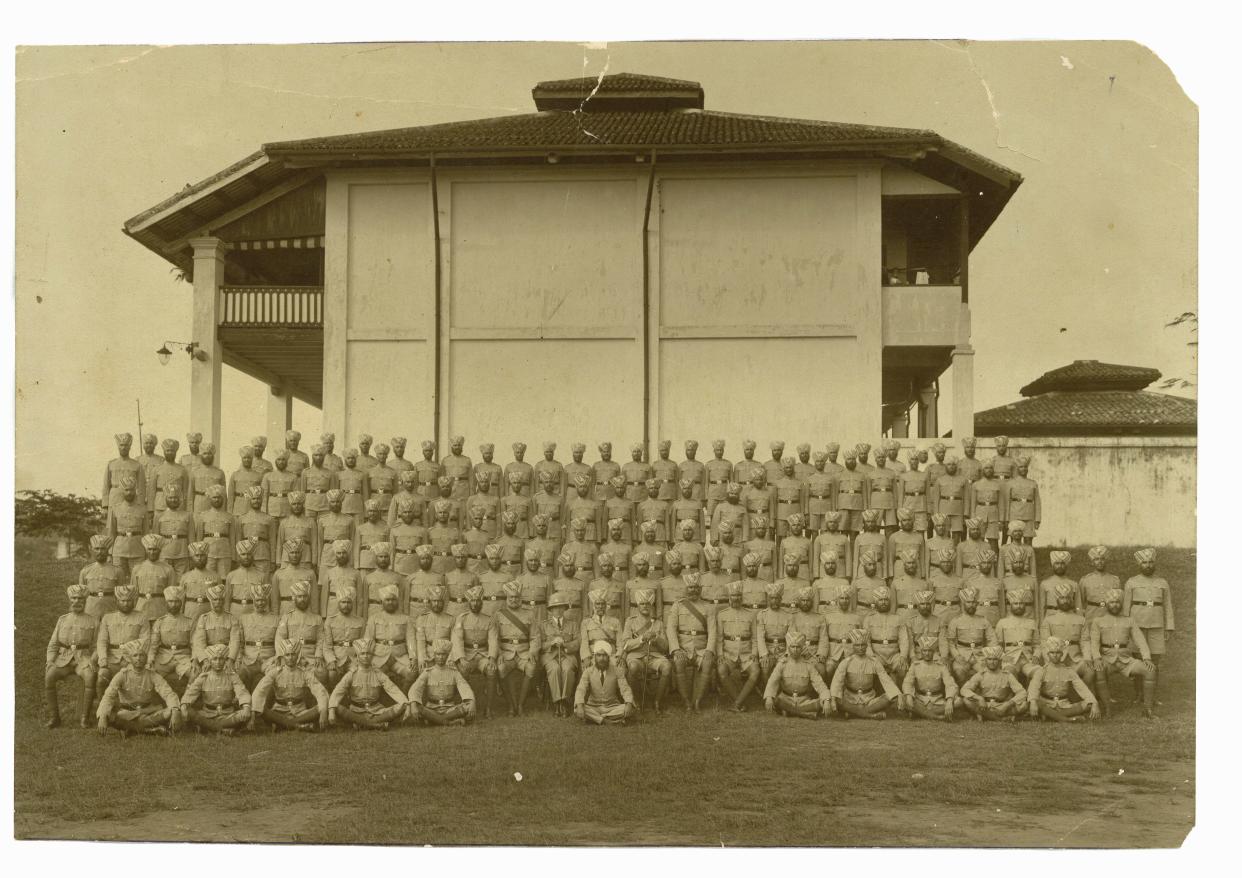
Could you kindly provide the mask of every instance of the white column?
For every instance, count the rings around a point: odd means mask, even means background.
[[[221,303],[220,288],[224,279],[225,257],[223,242],[213,236],[189,240],[193,251],[193,299],[192,338],[205,358],[194,357],[191,362],[190,389],[190,430],[202,432],[205,440],[209,440],[219,446],[221,410],[221,379],[222,351],[217,339]]]
[[[284,436],[286,431],[292,428],[292,419],[293,397],[284,387],[270,386],[267,401],[267,434],[270,447],[277,449],[284,447]]]
[[[326,178],[326,210],[323,301],[322,306],[324,344],[322,386],[322,432],[335,432],[338,440],[338,453],[347,447],[351,440],[347,420],[346,382],[347,362],[347,296],[348,274],[349,184],[330,172]]]
[[[952,353],[953,383],[953,431],[956,438],[974,435],[974,350],[970,345],[957,346]]]
[[[904,410],[894,418],[891,428],[891,437],[904,439],[909,437],[910,418],[908,410]]]
[[[936,438],[938,434],[938,388],[934,382],[929,384],[920,390],[918,406],[919,434],[920,438]]]

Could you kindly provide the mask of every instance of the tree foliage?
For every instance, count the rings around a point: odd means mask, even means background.
[[[1192,350],[1192,358],[1197,351],[1197,344],[1198,316],[1196,311],[1186,311],[1164,325],[1167,329],[1185,325],[1194,338],[1186,343]],[[1183,389],[1195,386],[1195,380],[1178,377],[1171,377],[1163,380],[1159,386],[1163,389]]]
[[[101,531],[103,527],[102,503],[99,499],[71,494],[64,495],[48,490],[34,491],[27,490],[17,492],[15,503],[15,530],[19,533],[34,536],[51,536],[64,537],[81,544],[87,542],[90,536]]]

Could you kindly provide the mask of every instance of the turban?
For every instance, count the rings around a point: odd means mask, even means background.
[[[576,560],[573,554],[566,552],[562,552],[557,558],[557,563],[562,566],[571,566],[576,564]]]
[[[609,486],[619,493],[623,491],[626,484],[624,476],[612,476],[608,481]]]
[[[346,462],[350,461],[351,459],[355,460],[359,455],[358,449],[352,448],[344,450],[343,457]]]
[[[292,504],[304,503],[306,498],[305,492],[299,490],[289,491],[287,496],[288,502]]]
[[[976,558],[976,564],[980,566],[994,564],[997,558],[996,553],[989,548],[978,551]]]
[[[517,521],[517,513],[512,510],[506,510],[501,513],[502,523],[506,525],[516,525]],[[520,481],[520,476],[517,480]]]
[[[678,525],[680,532],[684,535],[694,534],[693,533],[697,526],[697,523],[692,519],[683,519]]]
[[[483,599],[484,591],[481,585],[475,585],[466,589],[464,593],[464,598],[469,602]]]
[[[820,561],[826,565],[830,563],[835,566],[838,560],[837,554],[832,550],[826,550],[820,554]]]
[[[604,441],[598,444],[598,449],[601,453],[606,452],[611,452],[612,448],[612,443],[608,441]]]
[[[166,500],[171,499],[180,500],[183,492],[177,483],[173,483],[164,487],[164,491]]]
[[[757,514],[751,517],[751,523],[753,527],[760,528],[766,528],[768,525],[768,521],[765,515],[761,514]]]
[[[814,594],[813,588],[807,584],[797,589],[795,593],[795,598],[800,601],[806,599],[812,599]]]
[[[625,519],[617,518],[608,519],[607,526],[610,531],[622,528],[626,522]]]
[[[741,486],[738,482],[734,481],[727,482],[726,489],[727,493],[739,493],[741,490]]]
[[[585,473],[578,473],[574,479],[574,483],[577,488],[589,487],[592,481]]]
[[[1105,602],[1122,601],[1124,597],[1124,592],[1118,588],[1113,588],[1106,591],[1104,598]]]
[[[787,631],[785,637],[787,650],[791,652],[795,652],[802,649],[806,641],[805,635],[790,627]]]
[[[956,551],[952,548],[943,548],[936,551],[936,559],[938,564],[951,563],[956,559]]]
[[[896,516],[899,522],[909,521],[913,519],[913,514],[911,510],[903,506],[896,509]]]
[[[734,527],[732,523],[722,519],[718,524],[717,529],[720,534],[730,533],[731,535],[734,531]]]
[[[645,520],[640,525],[640,532],[644,535],[651,534],[655,535],[657,528],[657,523],[653,520]]]
[[[825,463],[827,460],[827,453],[818,451],[813,453],[812,458],[813,464],[818,467]]]
[[[758,566],[761,564],[762,560],[761,556],[757,553],[753,552],[749,552],[744,554],[741,560],[743,565],[747,567]]]
[[[513,487],[519,486],[524,482],[524,477],[522,473],[518,471],[512,471],[507,474],[508,483]]]
[[[824,514],[824,520],[826,524],[838,525],[840,523],[841,515],[840,510],[834,510]]]
[[[136,488],[136,477],[129,475],[124,475],[119,480],[119,487],[126,490]]]
[[[967,436],[962,438],[962,444],[964,448],[975,448],[977,444],[976,438],[972,436]]]
[[[193,432],[187,432],[186,437],[187,443],[192,444],[202,443],[202,433],[197,431]],[[128,438],[129,434],[122,434]]]
[[[719,560],[721,557],[721,552],[717,544],[710,544],[703,547],[703,553],[706,559],[710,561],[715,560]]]
[[[446,499],[438,499],[434,505],[434,511],[437,516],[450,512],[452,508],[452,502]]]
[[[293,597],[302,597],[309,596],[312,586],[311,580],[302,579],[295,582],[290,586],[290,592]]]
[[[1135,560],[1140,564],[1154,563],[1156,559],[1156,553],[1154,548],[1145,548],[1135,552],[1134,556]]]
[[[783,593],[783,584],[779,582],[774,582],[772,583],[767,583],[764,587],[766,595],[771,596],[780,597]]]
[[[877,556],[873,550],[867,549],[860,553],[859,559],[861,563],[866,563],[877,564]]]
[[[132,434],[127,432],[115,434],[115,439],[118,444],[132,443]]]
[[[293,640],[286,638],[280,638],[275,645],[276,655],[281,656],[296,654],[299,648],[299,644]]]
[[[374,555],[378,555],[391,556],[392,552],[392,546],[390,542],[380,541],[371,544],[371,550]]]
[[[697,451],[698,445],[698,441],[694,439],[689,439],[684,441],[684,446],[687,451]]]
[[[207,647],[206,652],[208,658],[212,660],[228,657],[228,648],[226,644],[215,644]]]
[[[527,447],[526,443],[519,441],[512,443],[511,448],[515,454],[522,454],[526,451]]]
[[[146,641],[136,639],[128,641],[121,645],[120,650],[123,660],[132,664],[140,655],[146,654]]]
[[[205,591],[205,595],[209,600],[213,600],[223,597],[225,592],[224,585],[219,583],[218,583],[209,587]]]
[[[467,545],[463,543],[450,545],[450,553],[455,558],[462,558],[467,557]]]
[[[913,562],[917,562],[919,558],[919,554],[917,550],[913,548],[906,548],[898,552],[898,556],[900,560],[906,563]]]
[[[782,560],[786,566],[790,566],[799,564],[801,560],[800,555],[788,552],[783,555]]]
[[[480,453],[486,455],[494,452],[494,443],[487,442],[489,443],[481,443],[479,446]],[[402,438],[402,445],[406,441]],[[396,444],[396,440],[394,437],[394,444]]]
[[[144,444],[154,444],[158,442],[158,437],[153,433],[150,432],[142,434],[142,440]]]
[[[1070,583],[1064,582],[1058,582],[1054,588],[1054,592],[1055,596],[1058,600],[1063,598],[1072,597],[1075,595],[1075,589]]]
[[[261,486],[254,485],[247,488],[244,493],[246,500],[251,501],[257,499],[261,499],[263,495],[263,490]],[[216,488],[220,486],[212,486]]]
[[[206,541],[196,541],[191,543],[187,547],[192,556],[205,556],[208,552],[208,545]]]
[[[557,447],[557,443],[553,441],[544,441],[542,447],[545,452],[555,452]]]
[[[921,454],[918,449],[910,448],[907,453],[907,460],[912,463],[916,461],[921,459]]]
[[[655,602],[655,594],[654,590],[646,588],[636,589],[634,595],[635,601],[640,604],[651,604]]]
[[[946,451],[946,446],[940,442],[936,442],[931,446],[931,450],[936,454],[940,454]]]
[[[574,454],[583,454],[586,449],[585,443],[579,442],[574,442],[571,447],[571,452]]]
[[[383,586],[377,590],[377,594],[380,600],[386,600],[390,598],[399,598],[400,594],[399,589],[396,585],[390,583]],[[433,599],[429,588],[428,593],[428,600]]]
[[[1019,455],[1016,460],[1017,466],[1022,467],[1029,467],[1031,459],[1028,455]]]
[[[552,484],[554,480],[554,476],[550,471],[544,470],[540,470],[538,473],[538,478],[541,483],[546,484]],[[445,478],[449,478],[451,482],[451,477],[444,477]]]
[[[964,601],[977,601],[979,597],[978,589],[968,586],[961,589],[959,593],[960,599]]]
[[[335,442],[335,434],[331,432],[326,432],[321,434],[320,439],[321,442],[327,444],[331,444]]]
[[[268,444],[267,437],[262,435],[258,435],[251,438],[250,443],[253,446],[257,449],[266,448],[267,444]]]
[[[525,561],[537,560],[541,560],[538,550],[530,548],[526,548],[523,553],[523,557]]]
[[[271,592],[271,584],[260,582],[258,583],[253,583],[250,588],[250,594],[253,600],[258,601],[267,601]]]
[[[739,596],[743,594],[743,587],[741,581],[735,581],[727,584],[725,590],[727,595],[731,597],[734,596]]]
[[[852,588],[848,583],[844,583],[837,586],[834,591],[834,600],[838,600],[843,597],[848,598],[853,598],[853,593]]]
[[[1006,592],[1006,600],[1010,603],[1030,603],[1032,598],[1030,588],[1022,587],[1018,589]]]
[[[464,444],[464,436],[460,435],[454,435],[450,437],[450,446],[459,446]]]
[[[608,552],[601,552],[596,556],[597,563],[601,566],[610,565],[614,565],[614,558],[612,554]]]
[[[1015,520],[1009,523],[1009,531],[1012,533],[1016,533],[1021,534],[1025,532],[1025,523],[1020,520]]]
[[[596,655],[601,654],[605,654],[609,656],[613,656],[613,647],[607,640],[596,640],[592,645],[592,654]]]
[[[167,453],[171,453],[175,454],[179,448],[179,444],[178,440],[171,438],[166,438],[161,444],[162,449]]]
[[[939,640],[934,636],[925,634],[917,638],[917,648],[920,650],[926,650],[930,649],[934,650],[938,648]]]
[[[725,448],[726,444],[725,440],[721,439],[716,439],[711,443],[714,449],[722,450]]]
[[[1042,646],[1045,652],[1058,651],[1064,651],[1065,647],[1065,641],[1058,637],[1054,636],[1050,636],[1043,641]]]
[[[337,591],[337,598],[338,602],[348,600],[352,602],[356,599],[356,588],[352,585],[345,584],[339,587]]]
[[[891,451],[900,449],[900,442],[895,439],[884,440],[882,444],[885,449]]]
[[[330,504],[334,503],[338,503],[342,501],[344,497],[344,492],[340,489],[334,488],[327,491],[325,497]]]
[[[239,448],[239,457],[253,457],[255,449],[252,445],[244,445]],[[176,448],[170,448],[171,451],[175,452]]]
[[[453,488],[455,480],[452,476],[442,475],[437,478],[436,483],[441,490]]]
[[[393,436],[391,440],[392,445],[396,447],[405,447],[407,444],[407,438],[404,436]]]
[[[588,594],[588,598],[592,605],[607,605],[608,596],[607,589],[599,588],[590,591]]]
[[[800,443],[797,447],[798,454],[809,453],[811,446],[807,443]]]
[[[239,540],[235,545],[235,550],[238,555],[248,554],[252,554],[258,545],[258,541],[250,538]]]
[[[575,517],[570,522],[571,531],[586,530],[587,521],[579,517]]]
[[[1022,561],[1024,564],[1026,560],[1026,554],[1021,547],[1012,544],[1005,547],[1004,551],[1006,560],[1012,565],[1015,561]]]
[[[853,461],[857,461],[857,452],[853,449],[846,449],[843,454],[843,458],[846,462]]]
[[[301,434],[299,431],[291,429],[286,432],[286,440],[291,441],[301,441]]]
[[[872,591],[872,596],[874,600],[891,599],[891,590],[886,586],[876,586]]]
[[[647,479],[643,485],[649,490],[659,488],[661,481],[653,477]]]
[[[972,517],[965,519],[964,524],[967,530],[976,530],[981,528],[981,521],[977,518]]]
[[[360,657],[370,656],[374,650],[374,640],[370,639],[358,639],[353,641],[353,648],[356,655]]]
[[[333,540],[331,546],[333,553],[346,552],[352,552],[353,548],[352,540],[344,539]]]
[[[788,526],[795,529],[800,529],[803,524],[803,518],[801,513],[790,513],[787,519]]]
[[[683,560],[680,553],[676,550],[668,550],[665,554],[665,565],[682,564]]]
[[[743,449],[753,451],[757,447],[757,443],[752,439],[744,439],[742,443]]]
[[[646,552],[638,552],[632,556],[633,564],[650,564],[651,559],[649,554]]]
[[[144,548],[148,550],[154,549],[158,550],[163,546],[164,542],[163,537],[155,533],[150,533],[145,535],[141,539],[141,543]]]
[[[944,526],[947,522],[949,518],[945,515],[940,513],[936,513],[931,516],[931,519],[933,526],[938,528]]]
[[[1001,647],[995,646],[986,646],[981,650],[981,654],[984,659],[993,659],[1000,660],[1003,656],[1003,651]]]
[[[224,486],[216,484],[210,486],[205,493],[209,500],[218,498],[223,500],[226,496],[226,490]],[[257,496],[262,497],[262,489],[257,486],[253,486],[246,491],[247,500],[252,499],[251,491],[257,492]]]
[[[413,513],[416,509],[416,503],[412,498],[406,497],[400,500],[397,505],[398,514],[403,515]],[[473,508],[482,511],[482,507],[477,506]],[[411,473],[414,471],[405,471]]]
[[[445,653],[450,652],[452,648],[450,640],[443,638],[435,638],[432,643],[432,654]]]
[[[1097,545],[1088,550],[1088,556],[1090,560],[1094,562],[1106,559],[1108,555],[1108,551],[1107,547],[1101,545]]]
[[[433,557],[434,551],[433,547],[429,544],[424,544],[416,547],[415,550],[416,555],[421,559],[428,559]]]
[[[914,593],[913,598],[914,604],[931,603],[934,599],[934,592],[927,589],[923,589]]]
[[[866,525],[873,525],[878,524],[880,516],[879,510],[869,508],[863,511],[862,516],[863,523]]]
[[[700,573],[692,571],[683,574],[683,582],[688,586],[700,586]]]
[[[827,443],[826,447],[828,454],[839,452],[840,448],[840,443],[835,441]]]
[[[89,594],[89,590],[86,586],[79,583],[73,583],[67,587],[66,591],[68,598],[73,599],[86,598]]]
[[[869,634],[863,629],[858,628],[848,631],[848,637],[852,644],[866,644],[869,640]]]
[[[859,442],[855,446],[857,453],[861,456],[870,452],[871,448],[871,444],[864,442]]]
[[[301,537],[293,537],[286,540],[283,545],[286,552],[290,552],[303,549],[304,541]]]
[[[484,549],[485,557],[490,560],[496,560],[500,558],[502,550],[498,544],[491,543],[486,545]]]
[[[1059,563],[1063,563],[1068,564],[1071,559],[1071,552],[1060,550],[1054,550],[1050,552],[1050,563],[1054,564]]]
[[[289,458],[289,454],[288,449],[283,449],[278,450],[274,456],[274,460],[278,462],[283,461],[287,461]]]
[[[775,440],[770,443],[770,449],[775,452],[779,452],[784,450],[785,446],[785,442],[781,440]]]
[[[515,596],[520,596],[522,591],[522,587],[520,582],[515,580],[503,584],[502,588],[506,597]]]

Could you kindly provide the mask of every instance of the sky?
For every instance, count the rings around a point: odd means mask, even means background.
[[[932,129],[1021,173],[1026,181],[973,252],[970,265],[976,411],[1016,400],[1019,388],[1045,371],[1081,358],[1154,367],[1170,377],[1195,377],[1187,328],[1164,325],[1197,303],[1198,112],[1163,62],[1146,48],[1128,42],[841,42],[563,44],[559,43],[18,48],[16,97],[16,487],[98,494],[104,465],[114,454],[113,433],[137,431],[135,401],[141,399],[144,429],[183,440],[188,418],[189,365],[181,355],[161,367],[153,352],[165,340],[190,340],[190,288],[174,278],[170,265],[121,233],[124,220],[252,152],[263,142],[532,112],[530,89],[538,80],[627,71],[700,81],[711,110]],[[265,386],[225,367],[222,443],[226,470],[233,466],[236,448],[265,426]],[[293,421],[308,437],[319,433],[318,411],[298,403]],[[950,428],[951,377],[942,384],[941,428]]]

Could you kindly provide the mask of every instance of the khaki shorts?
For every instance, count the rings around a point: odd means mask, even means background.
[[[1141,629],[1147,642],[1150,653],[1154,656],[1160,656],[1165,654],[1166,648],[1165,630],[1162,626],[1155,628],[1143,628]]]

